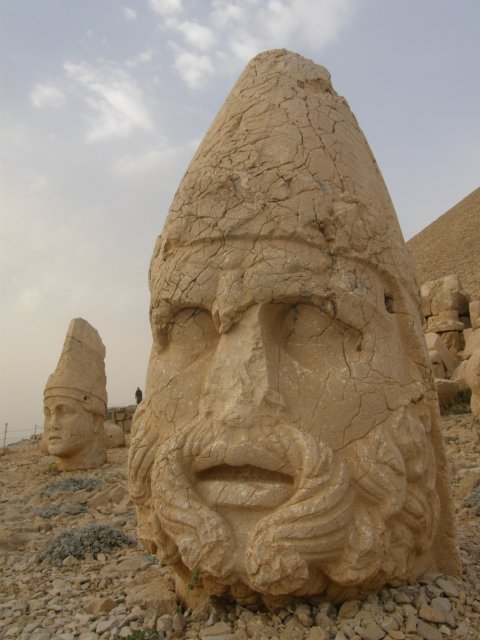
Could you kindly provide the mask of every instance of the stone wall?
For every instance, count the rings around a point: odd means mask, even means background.
[[[452,274],[435,280],[426,282],[421,286],[421,296],[427,345],[434,373],[441,406],[446,406],[455,400],[460,393],[469,388],[464,377],[468,361],[476,350],[480,349],[480,301],[470,301],[468,296],[464,291],[458,275]]]
[[[130,433],[131,425],[133,416],[136,410],[137,406],[136,404],[122,407],[111,407],[107,409],[107,412],[105,417],[105,421],[109,421],[113,422],[118,425],[122,428],[124,433]]]

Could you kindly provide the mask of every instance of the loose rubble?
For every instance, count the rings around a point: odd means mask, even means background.
[[[0,536],[0,638],[16,640],[113,640],[119,638],[142,640],[177,638],[213,640],[477,640],[480,636],[480,445],[471,414],[443,416],[443,432],[451,470],[463,571],[461,578],[431,574],[412,584],[385,588],[362,601],[351,600],[339,605],[303,601],[276,611],[258,610],[214,600],[194,610],[187,610],[176,602],[172,572],[138,547],[122,547],[96,553],[86,552],[83,560],[67,555],[59,566],[54,566],[47,557],[38,564],[38,556],[48,543],[75,528],[110,527],[130,538],[136,538],[135,515],[126,490],[126,448],[109,450],[107,464],[100,469],[82,472],[82,478],[98,481],[95,487],[88,483],[76,491],[71,491],[78,479],[67,474],[52,474],[53,457],[39,455],[36,443],[29,442],[9,448],[1,460],[0,481],[0,516],[3,526]],[[76,514],[67,513],[66,505],[83,504],[86,510]],[[48,517],[39,513],[50,507],[52,514]]]

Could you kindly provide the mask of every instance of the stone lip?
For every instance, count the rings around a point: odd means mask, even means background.
[[[239,435],[240,430],[231,434],[223,434],[220,438],[216,438],[194,456],[191,462],[191,470],[197,490],[207,504],[213,505],[234,506],[246,508],[274,508],[291,497],[298,483],[299,468],[294,455],[290,459],[286,446],[281,445],[277,438],[275,443],[270,442],[260,434],[246,433]],[[244,441],[230,442],[233,437],[246,439]],[[201,440],[202,445],[208,444]]]
[[[234,467],[250,466],[291,476],[295,476],[298,471],[285,456],[287,447],[279,447],[277,451],[272,447],[271,443],[251,440],[236,444],[231,444],[220,439],[214,441],[207,451],[202,451],[192,459],[192,471],[197,474],[206,470],[223,465],[228,465]]]

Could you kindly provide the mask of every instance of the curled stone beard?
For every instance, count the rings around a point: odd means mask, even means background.
[[[191,461],[206,455],[222,462],[232,430],[207,420],[199,420],[159,443],[152,419],[140,414],[132,443],[130,487],[138,510],[141,538],[143,520],[145,537],[153,539],[155,550],[163,552],[162,560],[194,570],[199,569],[211,592],[221,593],[238,583],[244,583],[253,591],[274,596],[285,594],[304,596],[325,592],[335,599],[359,590],[375,588],[389,581],[401,580],[408,576],[416,557],[429,549],[437,528],[439,505],[435,490],[435,472],[432,444],[427,436],[429,419],[419,407],[412,404],[391,413],[387,420],[374,428],[364,437],[350,443],[336,453],[312,435],[272,418],[271,423],[251,430],[250,444],[265,450],[276,449],[296,471],[294,494],[253,526],[243,550],[245,573],[239,574],[233,563],[238,552],[231,525],[219,512],[206,504],[196,490]]]

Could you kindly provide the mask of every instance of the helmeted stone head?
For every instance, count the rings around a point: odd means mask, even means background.
[[[194,573],[209,592],[243,599],[257,592],[265,599],[322,594],[337,600],[434,569],[455,572],[458,567],[435,390],[421,324],[417,283],[389,195],[367,142],[345,100],[334,92],[327,70],[294,53],[278,50],[260,54],[249,63],[208,131],[183,178],[154,251],[150,270],[152,347],[144,402],[135,414],[129,461],[130,490],[137,506],[140,538],[187,582]]]
[[[70,322],[61,355],[55,370],[48,378],[44,393],[45,435],[48,452],[57,457],[59,470],[85,469],[98,467],[106,461],[106,446],[103,420],[107,406],[106,380],[104,363],[105,348],[97,331],[86,321],[77,317]]]

